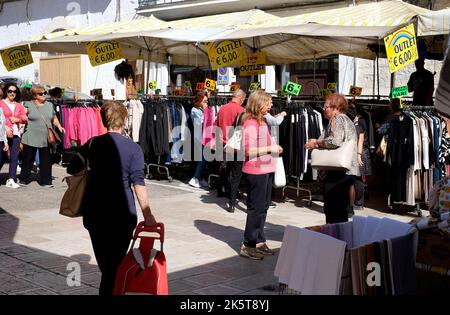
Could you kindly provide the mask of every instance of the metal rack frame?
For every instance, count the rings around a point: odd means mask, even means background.
[[[283,187],[282,192],[282,196],[284,200],[285,196],[285,189],[287,188],[296,190],[297,194],[297,197],[299,197],[299,193],[300,191],[304,191],[308,193],[309,195],[308,202],[308,206],[311,207],[312,205],[312,191],[308,189],[300,187],[300,178],[298,177],[293,177],[296,178],[297,184],[296,186],[287,185]],[[306,198],[301,198],[304,199]]]
[[[150,172],[150,167],[156,167],[158,172],[158,173],[163,175],[165,173],[160,171],[161,168],[164,169],[167,175],[167,179],[169,182],[170,184],[173,180],[173,178],[174,177],[170,176],[170,172],[167,166],[160,164],[161,160],[161,156],[158,156],[158,164],[152,163],[145,163],[145,164],[147,171],[147,179],[152,179],[153,177],[153,176]]]

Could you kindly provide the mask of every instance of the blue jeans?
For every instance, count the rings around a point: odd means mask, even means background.
[[[202,178],[203,172],[205,168],[206,164],[206,162],[202,153],[202,160],[198,162],[194,176],[194,177],[198,179]]]
[[[10,155],[9,170],[9,178],[16,180],[17,176],[16,175],[17,170],[18,160],[20,149],[20,137],[16,136],[12,137],[14,138],[8,138],[8,142]],[[1,169],[4,163],[2,160],[3,150],[4,145],[2,141],[2,144],[0,144],[0,169]]]

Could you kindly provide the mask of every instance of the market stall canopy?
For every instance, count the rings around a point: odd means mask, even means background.
[[[30,38],[26,41],[12,45],[3,49],[25,45],[29,45],[32,51],[86,54],[86,43],[92,41],[110,40],[117,39],[121,44],[122,55],[127,58],[136,59],[141,55],[147,58],[147,51],[152,51],[151,61],[166,63],[166,53],[158,53],[155,47],[164,47],[175,43],[169,40],[164,40],[156,35],[165,30],[169,29],[168,23],[152,16],[147,18],[102,24],[93,26],[67,30],[35,36]],[[145,36],[150,34],[155,36]]]
[[[420,15],[429,15],[432,11],[400,1],[382,1],[341,8],[302,14],[269,21],[261,25],[249,26],[244,29],[238,29],[233,33],[227,34],[222,38],[240,38],[250,36],[257,36],[278,33],[294,34],[308,36],[351,37],[357,37],[366,38],[375,37],[380,39],[404,25],[411,22]]]
[[[418,19],[418,36],[444,35],[448,35],[450,32],[450,8],[437,11],[432,11],[426,14],[420,15]]]
[[[385,1],[383,2],[325,11],[284,18],[280,18],[256,9],[247,11],[201,17],[168,22],[161,21],[153,17],[142,19],[105,24],[96,26],[47,34],[17,45],[30,44],[31,50],[70,53],[86,53],[85,43],[90,41],[111,40],[118,40],[121,44],[123,56],[135,60],[142,52],[145,58],[155,62],[165,63],[169,54],[173,65],[209,66],[206,46],[208,42],[230,39],[241,39],[250,50],[260,50],[266,52],[268,64],[284,64],[297,62],[301,60],[339,54],[372,59],[377,55],[368,46],[378,44],[378,38],[408,22],[420,13],[429,13],[429,10],[396,1]]]

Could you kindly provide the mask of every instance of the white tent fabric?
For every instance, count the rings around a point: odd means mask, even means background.
[[[267,53],[267,64],[284,64],[297,62],[305,59],[318,58],[334,54],[373,59],[376,55],[368,48],[368,44],[376,44],[387,34],[413,21],[421,14],[428,15],[431,11],[399,1],[385,1],[282,18],[257,10],[253,10],[166,22],[151,17],[143,19],[113,23],[43,35],[13,46],[29,44],[33,51],[48,51],[68,53],[86,53],[85,42],[109,39],[118,40],[121,44],[124,57],[134,59],[143,54],[145,58],[155,62],[166,63],[168,53],[172,56],[172,64],[181,65],[209,66],[206,44],[212,41],[230,39],[242,39],[250,50],[261,50]]]
[[[432,11],[426,14],[419,16],[418,21],[418,36],[444,35],[448,35],[450,32],[450,8],[437,11]]]
[[[373,37],[382,38],[404,25],[409,23],[420,15],[427,15],[432,11],[400,1],[382,1],[341,8],[302,14],[295,16],[287,17],[272,21],[268,21],[262,25],[254,26],[250,26],[246,29],[226,36],[228,38],[232,36],[244,37],[245,36],[254,36],[262,31],[266,34],[271,33],[285,33],[312,36],[351,37],[359,37],[368,38]]]

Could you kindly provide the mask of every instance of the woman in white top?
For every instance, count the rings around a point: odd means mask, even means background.
[[[16,173],[17,173],[18,160],[20,149],[20,124],[24,124],[27,123],[27,118],[26,111],[23,105],[19,103],[20,99],[20,91],[15,83],[9,82],[3,87],[3,98],[0,102],[0,107],[2,110],[5,117],[5,127],[7,138],[7,143],[9,147],[9,170],[8,179],[6,183],[6,187],[13,188],[19,188],[20,186],[16,183],[17,177]],[[0,158],[0,169],[3,164],[1,157]]]

